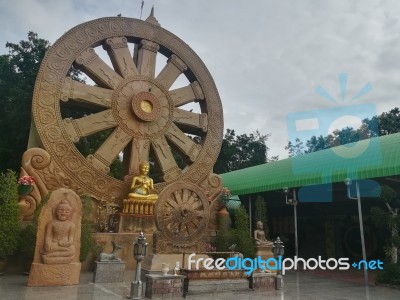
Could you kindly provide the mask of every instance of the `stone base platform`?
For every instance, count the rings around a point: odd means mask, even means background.
[[[249,289],[249,281],[244,271],[234,270],[226,270],[228,269],[221,270],[213,269],[215,270],[197,269],[182,269],[180,274],[185,276],[184,287],[184,294],[190,294],[205,293],[213,291],[241,291]]]
[[[78,285],[80,280],[81,263],[75,262],[76,263],[62,264],[50,264],[32,263],[31,269],[29,275],[28,282],[28,286],[57,286]]]
[[[95,267],[93,275],[93,282],[96,283],[109,283],[124,282],[124,280],[125,262],[121,261],[112,261],[108,262],[96,261],[95,263]]]
[[[145,294],[146,298],[155,298],[161,299],[175,297],[183,297],[183,288],[184,276],[178,275],[146,275],[146,289]]]
[[[200,280],[193,280],[189,281],[189,285],[184,287],[188,289],[183,292],[189,295],[203,293],[210,293],[214,291],[222,292],[225,291],[242,291],[249,290],[249,282],[247,278],[239,278],[237,279],[222,279]]]
[[[138,232],[142,231],[146,234],[153,233],[156,229],[155,223],[153,215],[144,215],[136,214],[121,213],[119,216],[119,225],[118,232],[121,233],[134,232]]]
[[[276,274],[272,273],[254,273],[252,277],[253,277],[253,288],[256,289],[271,290],[275,290],[275,282]]]

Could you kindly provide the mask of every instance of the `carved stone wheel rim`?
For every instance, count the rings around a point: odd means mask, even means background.
[[[67,32],[50,48],[41,65],[36,82],[32,105],[33,119],[42,143],[65,175],[89,192],[100,198],[125,198],[128,184],[106,174],[114,157],[132,143],[128,174],[135,174],[139,161],[148,159],[150,148],[159,156],[170,157],[169,149],[171,144],[187,157],[188,163],[184,170],[178,168],[175,159],[170,163],[159,162],[164,182],[156,184],[156,189],[161,190],[170,183],[180,180],[196,183],[203,181],[211,171],[219,153],[223,135],[223,119],[221,102],[214,81],[200,58],[180,39],[165,29],[145,21],[120,17],[99,19],[78,25]],[[96,131],[112,128],[112,133],[96,152],[85,158],[77,149],[74,142],[93,133],[82,132],[81,124],[88,122],[88,118],[62,119],[60,102],[71,100],[102,108],[96,117],[102,119],[98,128],[91,123]],[[98,86],[83,85],[70,79],[67,75],[72,65],[84,71],[85,75],[92,79]],[[129,52],[127,44],[139,45],[142,62],[132,67],[132,62],[126,63]],[[159,74],[151,74],[153,54],[166,56],[167,62]],[[180,89],[169,89],[174,82],[170,82],[170,74],[175,72],[175,77],[184,74],[190,84]],[[114,66],[108,70],[94,50],[102,44]],[[188,103],[198,103],[201,113],[194,113],[178,108]],[[201,144],[192,143],[183,137],[193,133],[201,136]],[[167,78],[159,77],[165,68],[168,74]],[[150,71],[145,68],[146,63],[150,63]]]
[[[210,220],[210,207],[208,199],[202,190],[197,186],[192,184],[178,182],[172,184],[165,188],[159,196],[155,209],[155,219],[157,227],[174,245],[182,247],[191,246],[205,234]]]

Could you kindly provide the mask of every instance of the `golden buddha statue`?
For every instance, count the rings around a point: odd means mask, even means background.
[[[158,199],[158,196],[155,190],[154,191],[153,181],[148,175],[150,167],[148,161],[144,161],[139,164],[139,176],[133,177],[131,187],[131,193],[128,194],[128,199],[137,199],[150,200],[154,200]]]
[[[131,192],[128,195],[128,199],[124,200],[124,204],[123,213],[134,214],[152,215],[154,207],[155,202],[158,198],[158,194],[154,188],[153,178],[152,180],[148,175],[150,167],[149,162],[144,161],[139,164],[139,175],[133,177],[130,189]]]

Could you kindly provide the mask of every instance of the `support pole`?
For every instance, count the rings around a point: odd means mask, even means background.
[[[365,262],[367,262],[365,245],[364,235],[363,220],[362,213],[361,202],[360,191],[358,181],[356,181],[356,194],[358,206],[359,221],[360,227],[361,242],[363,259]],[[365,285],[368,285],[368,278],[367,263],[366,263],[364,265],[364,277]]]

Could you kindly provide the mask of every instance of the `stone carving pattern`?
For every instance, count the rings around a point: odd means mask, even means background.
[[[22,160],[21,175],[29,175],[35,178],[35,183],[33,191],[28,196],[20,196],[19,202],[20,212],[20,220],[32,220],[34,212],[42,197],[46,195],[51,191],[55,190],[61,187],[71,189],[78,194],[82,194],[82,187],[77,185],[76,183],[69,178],[65,176],[65,174],[50,156],[50,154],[41,148],[30,148],[24,154]]]
[[[155,218],[157,227],[166,243],[171,243],[175,246],[180,247],[187,247],[194,244],[204,236],[210,220],[210,209],[209,200],[200,187],[196,185],[186,182],[175,182],[166,187],[161,193],[155,207]]]

